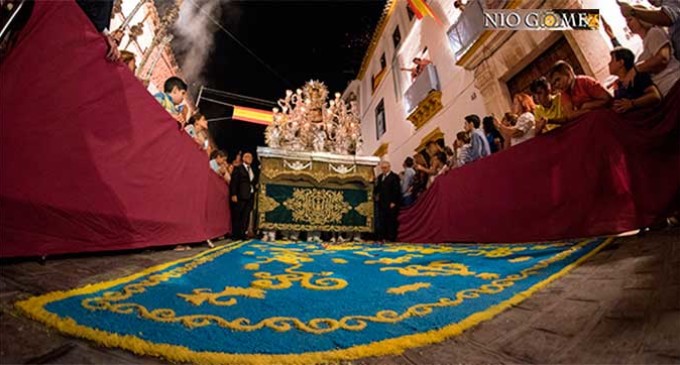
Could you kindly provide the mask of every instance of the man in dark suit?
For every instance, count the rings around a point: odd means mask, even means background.
[[[234,168],[231,177],[230,188],[231,204],[232,226],[232,235],[234,239],[245,239],[251,212],[253,208],[256,183],[256,178],[252,166],[253,157],[251,153],[245,153],[242,158],[242,164]]]
[[[391,171],[391,167],[389,161],[381,161],[380,168],[382,172],[378,177],[375,195],[378,205],[378,217],[379,221],[378,228],[378,239],[393,242],[397,240],[398,224],[398,216],[401,200],[401,188],[400,179],[398,175]]]
[[[101,33],[108,44],[107,59],[114,61],[118,60],[121,56],[118,47],[122,33],[114,34],[109,33],[110,19],[111,21],[114,0],[76,0],[76,2],[81,8],[94,25],[97,31]]]

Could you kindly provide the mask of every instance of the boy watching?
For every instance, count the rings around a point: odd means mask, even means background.
[[[551,83],[553,87],[561,92],[561,99],[563,118],[558,124],[562,124],[573,120],[590,111],[607,107],[611,101],[612,97],[602,85],[592,77],[583,75],[575,75],[572,66],[568,63],[564,61],[558,61],[551,69],[549,74]]]
[[[653,107],[661,102],[661,95],[658,89],[652,81],[650,74],[641,72],[636,73],[634,80],[628,86],[624,86],[622,80],[630,70],[635,67],[635,55],[631,50],[622,47],[618,47],[610,52],[611,59],[608,65],[610,74],[618,76],[617,86],[614,97],[613,110],[619,113],[624,113],[630,110],[644,108]]]
[[[536,103],[536,107],[534,113],[536,124],[535,129],[537,134],[543,133],[554,129],[560,126],[558,123],[562,118],[561,98],[559,94],[553,94],[551,85],[545,77],[541,77],[540,79],[534,80],[530,86],[530,89],[532,96]]]
[[[180,127],[184,125],[185,121],[182,111],[181,103],[183,102],[186,96],[187,88],[187,84],[180,78],[174,76],[169,78],[165,81],[163,93],[158,93],[154,96],[158,101],[172,116],[180,125]]]

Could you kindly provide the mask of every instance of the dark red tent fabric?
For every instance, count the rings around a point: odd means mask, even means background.
[[[679,125],[680,82],[667,98],[663,106],[651,111],[622,116],[610,111],[592,112],[569,125],[441,176],[413,207],[403,211],[400,216],[399,240],[406,242],[524,242],[595,236],[618,233],[643,227],[665,217],[679,206],[680,188],[680,142]]]
[[[15,47],[0,66],[0,256],[7,257],[124,249],[200,241],[229,233],[230,218],[226,183],[210,170],[208,158],[156,101],[124,65],[105,61],[106,43],[74,1],[37,1],[31,17]]]

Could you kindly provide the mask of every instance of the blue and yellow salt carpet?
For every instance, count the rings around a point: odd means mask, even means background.
[[[69,291],[52,293],[16,303],[24,313],[65,333],[89,339],[107,346],[123,348],[142,355],[160,356],[175,361],[209,364],[242,363],[317,363],[399,353],[408,348],[430,344],[458,334],[518,303],[570,270],[609,243],[611,239],[602,238],[579,241],[540,244],[428,245],[392,244],[386,245],[350,244],[331,246],[301,242],[292,243],[238,242],[209,250],[193,257],[161,265],[130,276]]]

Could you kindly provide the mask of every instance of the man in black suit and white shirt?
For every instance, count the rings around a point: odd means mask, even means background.
[[[379,224],[378,239],[393,242],[397,240],[398,224],[398,216],[401,200],[401,188],[400,179],[398,175],[391,171],[390,161],[381,161],[380,168],[382,172],[378,177],[375,195],[378,205],[379,212],[378,213]]]
[[[253,157],[251,153],[245,153],[242,158],[242,164],[234,168],[231,176],[230,189],[231,204],[232,226],[232,235],[234,239],[245,239],[250,216],[254,203],[254,197],[256,186],[256,178],[252,166]]]

